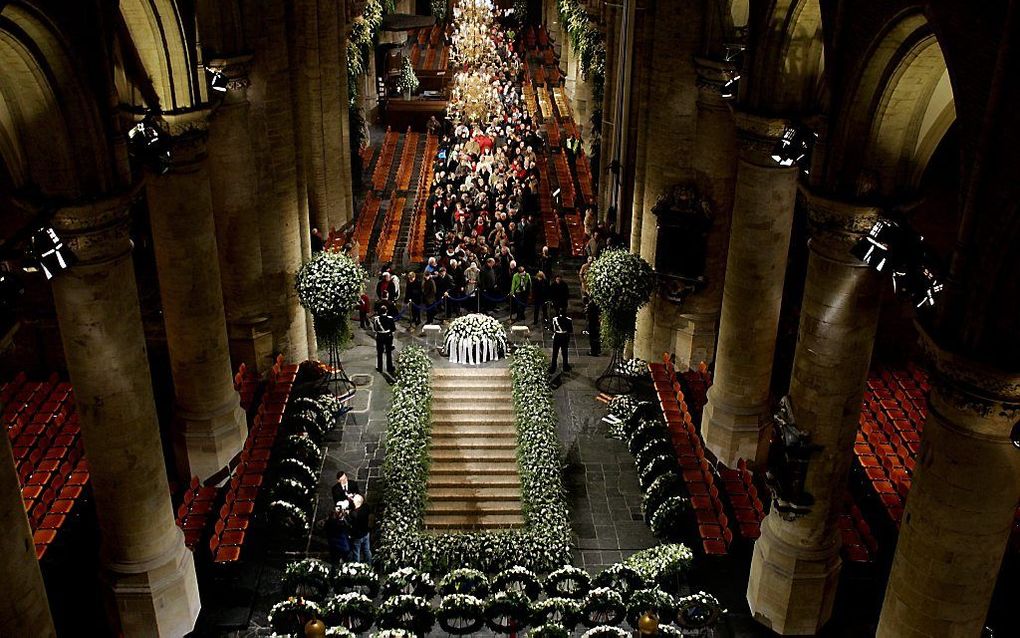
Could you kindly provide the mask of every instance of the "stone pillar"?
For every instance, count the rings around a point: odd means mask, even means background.
[[[702,421],[702,432],[707,447],[725,464],[732,467],[739,458],[763,461],[767,453],[768,427],[771,421],[769,399],[770,383],[797,188],[797,167],[780,167],[770,157],[773,148],[786,126],[786,121],[737,112],[736,119],[740,147],[713,385],[710,389]]]
[[[165,176],[150,175],[146,189],[176,401],[175,445],[181,475],[208,478],[224,467],[240,451],[247,433],[246,418],[233,385],[214,223],[207,151],[207,134],[204,129],[205,111],[179,116],[167,116],[172,139],[171,166]]]
[[[74,390],[100,530],[102,577],[110,592],[121,636],[182,636],[191,632],[200,609],[198,586],[191,552],[184,547],[182,531],[175,525],[153,396],[127,224],[130,195],[88,205],[61,209],[52,223],[79,260],[76,266],[53,280],[53,295],[70,378]]]
[[[0,569],[4,575],[0,583],[0,635],[11,636],[38,636],[44,638],[55,638],[56,636],[45,587],[36,554],[32,531],[26,513],[19,480],[7,432],[3,430],[0,434],[0,527],[5,531],[0,537]]]
[[[338,229],[343,227],[353,219],[354,198],[353,193],[350,117],[350,95],[346,59],[346,23],[343,8],[337,11],[339,42],[335,67],[340,93],[340,106],[338,116],[340,127],[340,158],[339,174],[340,206],[331,212],[331,227]],[[415,14],[413,3],[408,13]],[[332,72],[333,65],[330,69],[325,72]]]
[[[222,101],[211,114],[209,130],[209,164],[218,251],[232,368],[243,362],[253,369],[263,373],[270,366],[273,346],[268,317],[262,312],[262,263],[259,224],[252,222],[252,212],[258,208],[258,187],[254,153],[252,146],[247,91],[250,84],[248,77],[251,55],[233,58],[209,60],[208,66],[224,73],[229,79]]]
[[[736,172],[736,132],[734,118],[728,101],[722,97],[726,66],[716,61],[695,57],[698,80],[697,117],[693,159],[696,183],[701,196],[710,204],[713,224],[706,241],[705,287],[685,299],[681,307],[680,324],[673,343],[679,369],[694,368],[702,361],[711,364],[714,360],[718,325],[724,284]]]
[[[774,507],[762,524],[762,534],[754,547],[747,596],[749,607],[756,620],[782,635],[813,635],[829,620],[841,568],[839,530],[836,523],[840,499],[846,484],[879,315],[881,293],[879,276],[848,252],[858,237],[870,228],[878,218],[879,209],[836,202],[812,195],[806,195],[813,234],[809,244],[808,269],[789,397],[797,427],[811,435],[811,442],[822,447],[809,462],[804,488],[814,499],[809,514],[786,521]]]
[[[600,164],[592,167],[592,171],[598,171],[599,186],[598,190],[599,216],[600,220],[606,220],[609,209],[612,204],[615,176],[610,169],[615,147],[615,127],[620,125],[623,116],[617,109],[616,85],[619,75],[624,70],[620,68],[618,51],[620,34],[619,9],[612,5],[605,5],[606,61],[605,87],[603,96]],[[617,229],[621,229],[619,210],[617,211]]]
[[[932,387],[921,447],[907,500],[877,632],[877,637],[926,636],[936,637],[979,636],[983,627],[1013,521],[1020,485],[1020,452],[1011,444],[1010,431],[1020,420],[1020,373],[987,366],[944,347],[922,329],[921,344],[933,362]]]

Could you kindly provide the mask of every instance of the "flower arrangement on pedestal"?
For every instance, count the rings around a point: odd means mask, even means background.
[[[447,329],[443,351],[451,353],[460,348],[480,348],[488,350],[488,356],[483,356],[481,360],[494,360],[503,357],[508,350],[507,334],[504,326],[495,318],[482,314],[473,313],[453,320]]]
[[[351,337],[349,315],[358,304],[367,279],[367,274],[356,261],[344,254],[330,251],[323,251],[318,253],[298,271],[295,282],[299,303],[313,315],[315,332],[320,344],[329,348],[332,355],[338,353]]]
[[[396,84],[399,91],[405,94],[406,99],[410,99],[412,93],[416,91],[420,83],[409,58],[404,58],[403,64]]]

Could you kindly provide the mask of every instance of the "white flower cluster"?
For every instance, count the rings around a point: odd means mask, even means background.
[[[296,276],[296,288],[300,304],[315,317],[330,320],[345,319],[358,303],[367,279],[367,274],[359,264],[347,255],[338,252],[322,251],[301,267]]]
[[[664,578],[669,578],[682,573],[688,569],[693,559],[693,555],[690,549],[682,544],[664,544],[637,552],[626,559],[624,564],[634,569],[649,583],[660,582]]]
[[[462,340],[471,340],[478,342],[485,340],[491,340],[501,344],[505,352],[507,340],[507,334],[504,326],[496,319],[485,314],[472,313],[453,320],[447,329],[446,343],[448,347]]]
[[[619,362],[617,371],[622,375],[634,378],[641,377],[648,373],[648,363],[640,358],[632,358]]]
[[[635,312],[650,300],[654,284],[654,274],[650,265],[639,256],[623,250],[606,250],[594,261],[588,271],[588,292],[600,309],[610,312]]]

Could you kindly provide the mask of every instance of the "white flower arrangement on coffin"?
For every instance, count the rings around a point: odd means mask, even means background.
[[[497,320],[484,314],[472,313],[453,320],[447,329],[443,351],[449,353],[452,361],[476,363],[500,358],[505,355],[508,349],[507,334],[504,326]]]
[[[342,253],[330,251],[322,251],[301,267],[296,276],[295,286],[300,304],[313,315],[316,334],[321,344],[338,351],[350,338],[349,314],[358,304],[368,275],[355,260]]]

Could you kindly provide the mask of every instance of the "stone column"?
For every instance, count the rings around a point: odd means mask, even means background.
[[[221,469],[240,451],[247,433],[246,418],[233,385],[214,223],[204,111],[178,116],[166,116],[172,137],[171,166],[164,176],[149,175],[146,189],[176,401],[175,447],[182,476],[210,477]]]
[[[253,223],[252,212],[258,209],[258,185],[250,125],[247,92],[250,82],[248,78],[251,56],[240,56],[235,58],[210,60],[208,66],[224,73],[229,79],[222,101],[211,114],[209,130],[209,164],[218,251],[232,368],[243,362],[261,373],[270,367],[273,344],[268,317],[263,313],[262,282],[262,265],[259,223]]]
[[[787,521],[774,508],[766,518],[753,553],[747,597],[754,618],[782,635],[814,635],[830,618],[840,573],[838,509],[848,475],[881,304],[880,280],[877,274],[849,253],[855,241],[874,224],[880,211],[876,208],[855,206],[805,194],[814,237],[809,242],[808,268],[793,372],[789,394],[797,427],[811,435],[811,442],[822,447],[810,460],[803,489],[814,498],[809,514]]]
[[[32,531],[26,513],[9,437],[5,431],[0,433],[0,527],[5,531],[0,537],[0,569],[4,575],[0,583],[0,635],[11,636],[37,636],[45,638],[55,638],[56,636],[45,587],[36,554]]]
[[[702,421],[702,433],[706,444],[720,461],[731,467],[741,458],[762,461],[767,454],[768,426],[771,422],[769,399],[770,383],[797,188],[797,167],[780,167],[771,158],[771,150],[787,125],[785,120],[757,116],[739,112],[735,114],[740,146],[714,377]]]
[[[680,324],[673,343],[679,369],[694,368],[702,361],[711,364],[714,359],[726,266],[736,173],[736,132],[734,119],[729,102],[722,97],[726,67],[717,61],[695,57],[698,92],[696,129],[694,141],[693,166],[699,192],[711,206],[713,224],[706,241],[705,287],[685,299],[681,307]]]
[[[338,116],[340,124],[340,181],[339,186],[341,203],[339,207],[331,212],[331,224],[333,228],[341,228],[348,224],[353,218],[354,197],[353,192],[350,117],[350,97],[346,58],[346,24],[343,9],[337,11],[339,43],[335,68],[340,92],[340,106]],[[413,4],[408,13],[414,14]]]
[[[182,636],[191,632],[201,606],[192,555],[183,545],[183,534],[175,524],[154,401],[127,224],[131,195],[58,211],[52,224],[79,259],[77,265],[53,280],[53,293],[70,379],[74,389],[101,535],[102,577],[111,594],[121,636]]]
[[[606,63],[605,86],[602,105],[601,154],[599,166],[592,166],[592,172],[598,171],[599,185],[598,191],[599,213],[600,220],[606,220],[612,201],[615,176],[609,169],[613,158],[615,127],[620,125],[623,115],[617,111],[616,86],[618,77],[624,70],[620,68],[618,51],[620,34],[619,9],[611,5],[605,5]],[[620,215],[618,210],[616,217],[619,225]],[[618,229],[623,227],[618,225]]]
[[[879,638],[910,636],[979,636],[983,627],[1013,521],[1020,485],[1020,452],[1011,443],[1010,432],[1020,420],[1020,373],[985,365],[942,346],[922,328],[921,343],[934,365],[932,387],[921,447],[906,504],[877,632]]]

